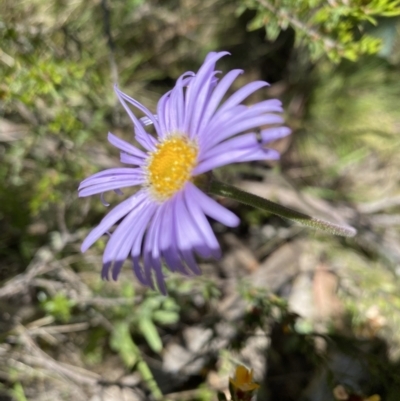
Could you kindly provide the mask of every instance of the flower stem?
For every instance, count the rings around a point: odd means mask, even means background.
[[[350,237],[355,236],[357,232],[355,228],[336,224],[325,221],[291,209],[278,204],[253,194],[248,193],[228,184],[219,182],[213,179],[209,185],[208,191],[212,194],[226,197],[247,205],[252,206],[290,220],[294,221],[302,225],[327,232],[334,235]]]

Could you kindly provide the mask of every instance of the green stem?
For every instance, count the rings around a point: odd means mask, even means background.
[[[139,348],[134,344],[136,350],[136,354],[139,360],[137,364],[137,368],[143,380],[146,384],[155,400],[163,400],[163,395],[155,380],[153,375],[149,367],[145,361],[142,357]]]
[[[356,235],[357,231],[353,227],[340,225],[328,222],[320,219],[314,218],[308,215],[288,208],[253,194],[248,193],[228,184],[223,183],[213,180],[212,179],[208,191],[212,194],[227,197],[247,205],[252,206],[290,220],[294,221],[302,225],[316,229],[322,230],[334,235],[352,237]]]

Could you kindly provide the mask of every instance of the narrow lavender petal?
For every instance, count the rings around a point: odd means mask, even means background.
[[[249,147],[254,148],[255,146],[259,147],[260,145],[258,141],[256,133],[248,133],[238,136],[237,136],[222,142],[209,150],[205,152],[200,152],[198,159],[198,167],[201,162],[208,159],[221,154],[226,154],[236,150],[242,150]]]
[[[202,86],[198,92],[196,101],[196,105],[192,113],[192,117],[189,124],[189,132],[192,134],[189,136],[193,137],[197,136],[198,130],[199,125],[202,120],[203,114],[206,107],[209,101],[210,95],[212,91],[214,85],[215,75],[214,77],[215,72],[209,76],[204,82]]]
[[[257,152],[255,152],[249,151],[248,153],[241,156],[241,160],[238,161],[240,162],[245,162],[261,160],[279,160],[280,158],[280,154],[277,150],[268,148],[259,148]]]
[[[283,112],[283,108],[282,103],[279,99],[268,99],[263,101],[259,102],[252,106],[249,106],[250,108],[255,107],[259,107],[259,109],[263,112],[267,112],[274,113],[278,112],[279,113]]]
[[[139,120],[134,114],[126,103],[124,99],[121,94],[122,92],[119,91],[116,86],[114,86],[117,96],[120,102],[131,119],[135,127],[136,139],[146,150],[154,150],[154,145],[150,138],[150,135],[144,130],[143,126]]]
[[[244,123],[244,121],[251,121],[258,117],[267,116],[265,115],[274,116],[275,120],[283,121],[281,117],[274,114],[268,114],[265,112],[266,108],[263,105],[260,104],[250,107],[242,105],[236,106],[230,109],[225,113],[214,116],[207,127],[207,133],[202,135],[202,144],[204,147],[204,144],[214,140],[217,135],[221,132],[232,127],[237,126]]]
[[[82,181],[78,189],[85,185],[86,183],[91,182],[95,179],[108,177],[120,175],[136,175],[141,172],[141,169],[135,168],[127,168],[123,167],[125,168],[112,168],[104,170],[100,172],[96,173]]]
[[[143,204],[130,212],[121,222],[111,236],[104,251],[103,258],[103,263],[114,263],[112,274],[113,279],[116,280],[123,263],[127,258],[136,239],[136,235],[141,232],[140,226],[147,225],[147,221],[142,217],[146,212],[146,202],[143,202]],[[151,215],[146,217],[151,218]],[[140,218],[138,218],[140,214]]]
[[[165,121],[167,130],[167,134],[169,134],[177,131],[178,123],[179,122],[178,118],[177,111],[171,104],[171,94],[165,104]]]
[[[142,117],[138,120],[145,126],[151,125],[153,124],[153,120],[148,117],[144,116],[146,117]],[[158,118],[157,115],[153,115],[154,119],[156,119],[158,122]]]
[[[166,122],[166,129],[168,133],[177,132],[183,132],[184,127],[183,126],[185,118],[185,107],[184,86],[188,85],[193,79],[194,73],[190,72],[191,73],[186,73],[179,77],[174,88],[170,91],[170,95],[168,101],[166,101],[164,110],[166,114],[171,116],[168,120],[165,115],[164,119]]]
[[[244,71],[242,70],[232,70],[223,77],[214,90],[204,111],[202,119],[198,128],[198,134],[200,137],[203,133],[204,128],[205,128],[216,110],[229,88],[237,77]]]
[[[142,245],[147,228],[159,206],[153,202],[146,205],[146,209],[143,209],[142,213],[137,216],[136,224],[135,229],[135,238],[132,245],[131,250],[131,256],[133,261],[133,265],[134,271],[138,278],[140,282],[146,283],[145,285],[150,287],[154,289],[154,286],[151,269],[145,262],[142,269],[140,265],[140,257],[142,254]]]
[[[179,209],[180,217],[181,229],[185,234],[185,238],[188,243],[188,249],[192,249],[200,256],[204,258],[208,258],[214,255],[216,253],[208,246],[208,242],[200,228],[197,221],[192,216],[187,208],[187,204],[184,199],[185,190],[183,190],[182,195],[181,204]]]
[[[227,52],[219,52],[212,55],[203,63],[195,77],[191,82],[186,93],[185,111],[184,132],[189,132],[191,117],[192,119],[192,114],[196,107],[198,95],[199,90],[203,87],[209,77],[209,75],[213,73],[215,66],[216,61],[229,53]]]
[[[183,131],[183,123],[185,115],[185,107],[184,102],[183,87],[187,85],[192,81],[195,74],[192,72],[187,72],[179,77],[174,88],[162,96],[159,101],[157,107],[157,114],[160,125],[159,137],[163,138],[167,135],[177,130],[179,131]]]
[[[210,52],[206,55],[206,57],[203,63],[203,64],[209,61],[210,60],[211,60],[219,53],[212,51]]]
[[[111,267],[112,263],[110,262],[106,263],[103,263],[101,274],[101,278],[104,280],[109,280],[109,271]]]
[[[184,88],[188,86],[195,79],[195,75],[192,71],[184,74],[180,77],[178,79],[175,86],[171,92],[171,95],[168,110],[172,111],[176,114],[175,118],[176,122],[176,126],[170,127],[170,132],[173,132],[175,130],[180,132],[184,132],[184,125],[186,113],[185,108],[185,99]]]
[[[202,144],[203,148],[203,152],[215,146],[215,145],[232,136],[239,134],[248,130],[257,128],[264,125],[280,124],[284,121],[281,116],[271,114],[267,114],[256,117],[245,119],[241,121],[231,125],[225,128],[218,132],[215,132],[214,136],[211,136]]]
[[[215,258],[219,258],[221,256],[221,252],[219,244],[212,229],[201,208],[198,204],[197,198],[195,197],[195,193],[193,190],[193,184],[186,186],[184,193],[185,202],[190,215],[196,223],[202,235],[203,240],[207,245],[211,251],[211,255]]]
[[[201,256],[206,258],[217,255],[216,251],[209,247],[200,230],[197,223],[190,214],[186,206],[184,199],[184,191],[182,191],[175,196],[174,213],[176,232],[176,236],[178,243],[178,247],[184,260],[191,271],[195,274],[199,274],[200,271],[196,263],[193,263],[194,259],[195,258],[188,255],[193,253],[193,250]]]
[[[119,138],[111,133],[108,133],[108,141],[114,146],[122,151],[127,152],[125,153],[131,154],[139,158],[144,159],[146,158],[146,153],[145,153],[133,145]]]
[[[174,206],[173,213],[175,232],[179,250],[181,254],[183,259],[190,270],[196,275],[202,274],[194,258],[193,253],[193,240],[197,233],[193,233],[192,231],[188,232],[185,230],[192,227],[186,227],[184,219],[182,217],[182,208],[185,207],[182,197],[182,193],[179,193],[175,196],[173,206]]]
[[[186,265],[190,270],[191,273],[198,276],[202,274],[202,272],[197,263],[193,254],[192,250],[181,250],[181,254],[184,261],[185,261]]]
[[[269,143],[287,136],[291,133],[291,129],[287,127],[272,127],[274,128],[270,128],[262,130],[261,133],[262,142],[265,143]]]
[[[164,251],[163,252],[163,256],[166,264],[169,269],[173,272],[178,272],[183,275],[188,276],[192,275],[190,274],[186,268],[183,263],[179,251],[176,247],[174,243],[172,246]]]
[[[234,163],[239,163],[258,160],[278,160],[280,156],[278,152],[272,149],[266,149],[262,148],[260,144],[257,144],[252,147],[248,147],[243,149],[238,149],[231,151],[228,153],[222,152],[212,157],[206,159],[197,165],[193,172],[194,175],[198,175],[225,165],[228,165]]]
[[[150,222],[159,206],[159,205],[153,202],[146,204],[146,209],[143,210],[141,215],[139,215],[137,223],[139,226],[135,229],[136,235],[135,241],[132,247],[131,254],[132,257],[138,257],[141,255],[143,238]]]
[[[157,113],[160,126],[160,130],[158,133],[159,138],[164,138],[168,132],[167,125],[167,118],[166,107],[169,100],[170,94],[171,92],[169,91],[161,97],[157,105]]]
[[[243,105],[239,105],[227,111],[221,115],[212,118],[212,119],[204,131],[198,139],[199,145],[199,157],[201,157],[208,152],[210,148],[220,141],[213,141],[220,131],[226,130],[233,126],[242,121],[240,117],[247,109],[247,107]]]
[[[143,184],[144,180],[143,177],[129,177],[125,178],[121,177],[117,177],[119,178],[115,180],[110,182],[101,183],[94,185],[88,186],[84,188],[79,191],[79,197],[84,197],[112,190]]]
[[[208,216],[221,223],[229,227],[235,227],[240,224],[240,220],[237,216],[227,209],[219,204],[214,200],[205,194],[193,184],[189,182],[186,186],[192,186],[193,196],[197,199],[197,203],[201,208],[204,213]]]
[[[132,179],[145,179],[144,174],[142,169],[124,168],[116,168],[112,169],[108,169],[93,175],[82,181],[78,189],[79,191],[85,188],[93,185],[104,184],[110,182],[121,180]]]
[[[103,263],[114,263],[112,271],[112,278],[116,280],[124,262],[127,258],[130,252],[136,238],[135,234],[141,230],[136,230],[137,225],[141,223],[140,219],[138,219],[138,216],[144,214],[142,209],[147,206],[146,202],[143,202],[142,206],[134,209],[123,219],[111,236],[108,242],[103,255]],[[135,231],[131,229],[135,227]]]
[[[189,274],[181,260],[181,257],[177,248],[177,238],[175,226],[174,221],[174,211],[173,213],[174,198],[173,198],[161,206],[163,210],[162,211],[160,227],[163,227],[160,231],[159,241],[159,245],[166,263],[169,269],[174,272],[177,271],[184,275],[188,275]]]
[[[197,231],[194,226],[189,223],[187,219],[188,215],[185,203],[183,197],[183,191],[179,192],[181,193],[176,194],[174,201],[174,214],[174,223],[180,228],[177,230],[178,242],[178,246],[180,250],[188,250],[192,249],[195,244],[199,243],[200,239]]]
[[[255,81],[246,85],[238,90],[231,96],[224,103],[216,113],[222,113],[228,109],[235,106],[239,104],[249,96],[256,91],[264,87],[270,85],[266,82],[262,81]]]
[[[119,275],[124,263],[126,259],[126,258],[124,259],[119,259],[114,262],[111,272],[111,276],[114,281],[117,281]]]
[[[145,191],[141,190],[121,203],[109,212],[102,220],[99,225],[90,232],[83,242],[81,247],[81,251],[84,252],[96,241],[112,227],[116,222],[122,218],[132,210],[136,207],[140,206],[146,197],[147,197],[147,193]]]
[[[193,73],[195,72],[189,71],[184,73],[177,79],[176,83],[176,87],[177,86],[183,87],[188,85],[195,76],[197,74]]]
[[[130,164],[132,165],[143,166],[147,160],[139,158],[123,152],[120,152],[120,161],[125,164]]]
[[[135,275],[141,284],[147,287],[154,288],[152,277],[147,277],[144,272],[144,268],[141,264],[139,256],[132,258],[133,268]]]
[[[103,262],[106,263],[110,262],[112,263],[118,260],[125,261],[130,251],[132,246],[135,239],[135,231],[131,229],[136,226],[137,222],[137,218],[138,214],[145,204],[145,202],[141,206],[133,210],[120,222],[118,226],[112,234],[106,246],[103,256]]]
[[[124,99],[128,102],[130,103],[145,114],[148,119],[153,123],[157,131],[159,130],[159,125],[157,120],[152,112],[139,102],[129,96],[123,92],[116,86],[115,85],[115,90],[119,96],[120,97]]]
[[[185,119],[185,99],[183,93],[183,88],[176,86],[172,92],[171,94],[170,105],[170,109],[172,110],[176,110],[176,126],[171,128],[172,131],[176,130],[177,131],[182,131],[183,129],[183,123]]]
[[[147,230],[146,236],[144,240],[144,248],[143,246],[145,252],[151,254],[155,259],[161,257],[160,250],[159,241],[159,237],[160,225],[163,213],[163,209],[161,205],[156,210]]]

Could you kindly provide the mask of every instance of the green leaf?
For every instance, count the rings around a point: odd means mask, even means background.
[[[154,321],[159,322],[157,323],[168,325],[166,324],[171,324],[176,323],[179,319],[179,314],[176,312],[172,311],[158,310],[160,311],[155,311],[152,316]]]
[[[161,352],[162,348],[163,348],[161,339],[159,335],[156,327],[152,321],[150,319],[146,318],[141,318],[138,323],[139,329],[142,334],[150,347],[153,351],[157,353]]]
[[[120,322],[115,324],[114,328],[111,334],[110,347],[119,354],[125,365],[129,368],[134,366],[138,359],[138,350],[135,344],[132,339],[130,332],[128,323],[124,322]]]

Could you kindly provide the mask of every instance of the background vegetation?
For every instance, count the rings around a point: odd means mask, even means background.
[[[228,379],[239,361],[254,369],[255,378],[262,384],[259,400],[307,400],[364,399],[378,393],[382,400],[398,401],[400,392],[400,283],[400,197],[399,24],[400,2],[392,0],[235,0],[210,0],[28,1],[0,1],[0,400],[215,400],[217,392],[227,391]],[[133,137],[130,123],[112,92],[113,82],[154,111],[159,96],[171,87],[182,72],[197,69],[210,50],[229,50],[233,55],[220,61],[221,71],[241,67],[247,72],[237,81],[237,87],[255,79],[268,80],[272,87],[259,95],[281,98],[287,111],[286,119],[294,135],[275,144],[283,155],[280,163],[231,166],[218,172],[222,178],[252,192],[313,215],[355,226],[360,233],[353,239],[336,238],[302,229],[278,218],[220,199],[243,219],[240,228],[233,230],[214,225],[224,252],[223,260],[202,262],[203,278],[187,280],[171,275],[168,280],[169,298],[139,287],[127,265],[118,283],[100,281],[101,253],[105,243],[100,242],[83,256],[79,249],[84,236],[107,212],[99,199],[77,199],[78,182],[98,170],[120,164],[116,152],[105,142],[108,130],[128,140]],[[118,202],[110,193],[109,203]]]

